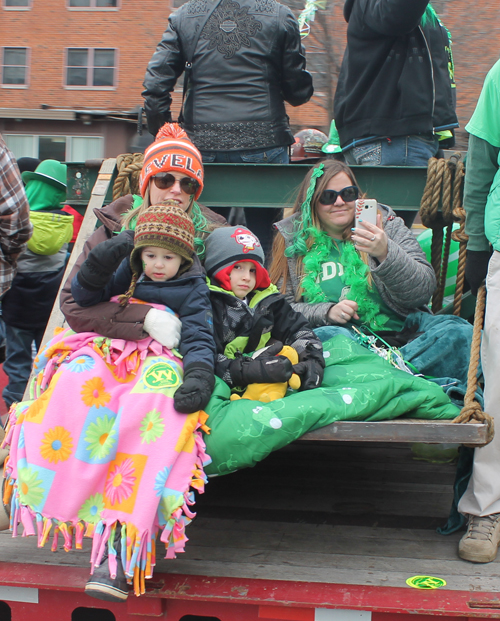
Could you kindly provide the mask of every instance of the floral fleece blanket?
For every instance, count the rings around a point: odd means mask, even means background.
[[[144,592],[144,579],[151,577],[155,561],[155,543],[158,532],[166,547],[166,558],[172,558],[184,550],[186,526],[194,516],[190,507],[195,503],[192,488],[202,492],[206,481],[203,468],[209,462],[201,434],[207,415],[202,412],[189,415],[177,413],[173,407],[173,394],[183,378],[182,361],[151,338],[136,342],[106,339],[93,333],[76,334],[68,329],[53,338],[34,361],[36,375],[31,385],[32,399],[15,405],[11,409],[5,444],[10,446],[10,456],[5,466],[5,504],[10,503],[12,536],[17,536],[19,523],[23,528],[23,535],[37,535],[39,547],[45,545],[52,531],[52,549],[56,550],[61,536],[66,550],[80,548],[85,535],[93,538],[91,558],[92,570],[99,564],[108,541],[110,573],[114,577],[116,570],[115,528],[121,523],[121,556],[125,572],[137,595]]]

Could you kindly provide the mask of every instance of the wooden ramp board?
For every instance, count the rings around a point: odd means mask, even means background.
[[[307,433],[298,441],[346,441],[414,443],[419,442],[434,444],[449,443],[467,444],[479,446],[484,444],[487,439],[487,425],[471,423],[453,423],[448,420],[397,419],[389,421],[375,421],[371,422],[357,421],[340,421]]]

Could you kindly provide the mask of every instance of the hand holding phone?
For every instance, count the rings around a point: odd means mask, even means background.
[[[376,226],[377,224],[377,208],[378,204],[376,200],[372,199],[360,198],[355,201],[355,227],[359,227],[361,222],[368,222]]]
[[[380,218],[380,224],[377,224],[378,214],[378,205],[376,199],[357,199],[355,207],[355,226],[351,238],[358,250],[365,252],[376,259],[380,262],[384,261],[388,253],[388,238],[382,227]]]

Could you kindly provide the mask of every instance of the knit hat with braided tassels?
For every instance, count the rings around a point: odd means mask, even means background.
[[[165,123],[157,134],[155,140],[145,151],[144,160],[139,182],[142,196],[144,197],[150,178],[161,172],[178,172],[194,179],[200,184],[194,198],[198,199],[202,191],[204,174],[201,154],[191,141],[185,131],[176,123]]]
[[[187,271],[193,263],[194,247],[194,226],[192,220],[182,209],[178,207],[175,201],[168,201],[164,203],[148,207],[139,217],[135,228],[134,243],[134,248],[131,254],[130,261],[133,273],[137,277],[142,273],[143,269],[141,257],[141,253],[144,248],[149,246],[162,248],[180,255],[183,259],[179,273]]]

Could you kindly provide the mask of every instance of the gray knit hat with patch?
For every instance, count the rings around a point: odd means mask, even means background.
[[[206,252],[204,265],[209,277],[214,276],[220,270],[237,262],[248,260],[252,260],[257,262],[263,266],[265,257],[259,240],[250,230],[245,227],[239,226],[221,227],[213,231],[205,242]]]
[[[206,252],[204,266],[210,279],[215,278],[236,263],[244,261],[252,261],[257,268],[256,277],[256,288],[268,287],[270,283],[269,275],[264,266],[265,256],[259,240],[250,230],[242,226],[235,226],[231,227],[221,227],[213,231],[205,242]],[[222,281],[227,289],[227,280],[224,276]]]

